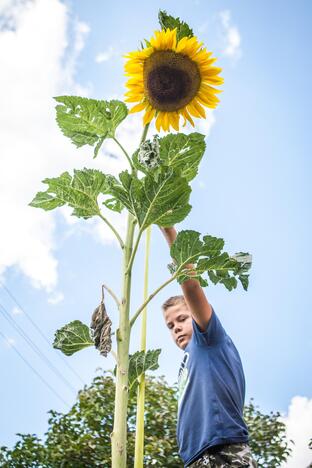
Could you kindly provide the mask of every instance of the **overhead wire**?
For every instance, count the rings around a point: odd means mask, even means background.
[[[24,339],[34,351],[48,366],[62,381],[76,396],[76,390],[71,384],[60,372],[43,353],[40,349],[27,334],[16,322],[3,305],[0,302],[0,310],[5,318]]]
[[[6,285],[5,286],[1,280],[0,281],[0,285],[7,293],[10,297],[25,315],[26,317],[48,345],[51,346],[51,342],[49,340],[46,336],[30,316],[25,309],[24,309],[16,298]],[[61,354],[57,353],[59,357],[67,367],[79,380],[83,385],[87,385],[86,384],[79,374],[76,371]]]
[[[24,362],[37,376],[51,391],[54,395],[62,401],[66,406],[70,407],[70,405],[65,401],[61,395],[59,395],[57,391],[39,374],[36,370],[18,350],[13,343],[10,343],[9,339],[3,334],[0,329],[0,334],[9,344],[15,351]]]

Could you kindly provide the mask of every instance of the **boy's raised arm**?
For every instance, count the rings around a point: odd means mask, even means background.
[[[212,309],[207,299],[203,289],[197,279],[190,279],[185,281],[181,285],[182,291],[189,309],[194,319],[199,326],[202,331],[205,331],[212,314]],[[160,227],[161,230],[170,248],[175,239],[177,235],[176,231],[174,227],[164,228],[166,227]],[[187,268],[193,269],[193,265],[189,264]]]

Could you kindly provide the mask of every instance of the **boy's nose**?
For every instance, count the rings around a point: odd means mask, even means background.
[[[178,333],[179,333],[182,329],[181,325],[177,325],[174,330],[176,335]]]

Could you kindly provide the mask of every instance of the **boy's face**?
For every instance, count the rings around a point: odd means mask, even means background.
[[[174,341],[180,349],[184,350],[190,340],[192,336],[193,331],[192,324],[192,317],[190,311],[184,303],[179,303],[176,305],[170,306],[167,310],[163,312],[163,313],[167,327],[170,329],[171,334]]]

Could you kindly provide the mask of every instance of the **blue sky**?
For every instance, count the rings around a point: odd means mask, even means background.
[[[137,48],[142,38],[149,38],[158,27],[157,16],[160,7],[188,22],[196,34],[216,56],[225,81],[220,105],[204,123],[197,121],[197,130],[207,134],[207,148],[197,177],[192,184],[191,204],[193,208],[186,220],[176,226],[177,230],[190,229],[224,238],[228,252],[249,251],[254,256],[248,293],[239,288],[230,293],[220,286],[206,288],[206,294],[241,354],[247,381],[247,402],[252,396],[263,411],[280,410],[288,420],[290,434],[305,442],[312,425],[302,422],[311,409],[311,306],[309,270],[310,260],[311,140],[309,110],[311,102],[310,82],[311,70],[311,2],[182,1],[150,2],[99,2],[40,0],[15,7],[13,2],[3,2],[0,38],[0,58],[6,66],[0,81],[4,135],[0,168],[5,177],[1,191],[2,217],[0,267],[1,280],[52,343],[55,330],[75,318],[87,323],[100,298],[100,286],[104,281],[119,293],[121,256],[118,247],[104,227],[95,222],[75,222],[66,210],[47,214],[26,206],[37,191],[42,189],[40,182],[44,177],[55,176],[74,167],[97,167],[109,173],[125,167],[117,147],[107,142],[97,160],[93,161],[91,148],[78,150],[61,135],[54,122],[54,104],[51,97],[58,94],[80,94],[100,99],[122,98],[124,83],[122,54]],[[13,350],[14,346],[70,405],[76,398],[36,355],[1,314],[1,329],[11,344],[1,338],[0,355],[2,366],[0,443],[11,445],[17,440],[16,432],[43,434],[47,427],[47,410],[65,411],[66,407],[31,371]],[[167,297],[180,293],[179,284],[171,284],[154,299],[148,310],[148,348],[162,348],[158,373],[165,375],[171,384],[176,380],[181,352],[173,343],[163,321],[160,308]],[[69,371],[59,353],[44,341],[1,286],[0,303],[78,391],[81,382]],[[168,248],[158,229],[153,226],[150,263],[150,291],[168,279],[167,264],[170,260]],[[113,358],[104,360],[91,348],[66,359],[86,384],[91,381],[98,367],[113,368]],[[143,244],[136,259],[132,293],[133,311],[143,301]],[[134,116],[119,138],[124,144],[135,145],[141,131],[140,116]],[[139,325],[138,321],[131,339],[131,353],[139,347]],[[115,304],[107,297],[107,308],[116,327],[117,319]],[[298,457],[286,466],[300,466]],[[115,221],[123,230],[124,219]],[[119,159],[109,158],[107,152],[115,154]]]

